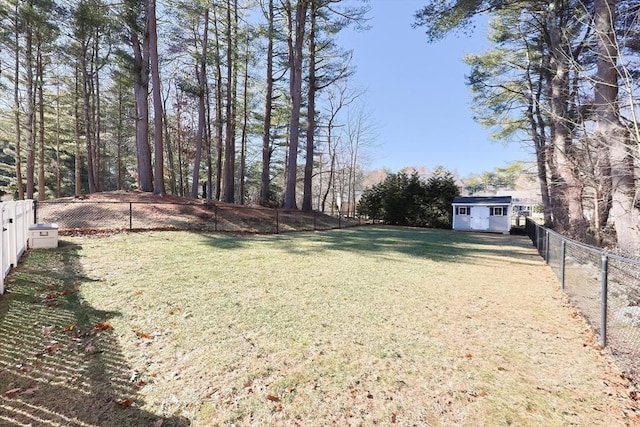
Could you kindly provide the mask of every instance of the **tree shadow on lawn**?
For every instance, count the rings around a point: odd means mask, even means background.
[[[27,425],[68,426],[187,426],[191,423],[183,417],[166,417],[140,409],[143,402],[138,399],[136,390],[143,385],[127,365],[109,321],[120,313],[97,310],[86,303],[78,293],[81,283],[91,281],[83,273],[78,261],[77,246],[62,242],[58,250],[30,250],[22,263],[8,278],[8,293],[0,297],[0,425],[17,426]]]
[[[484,263],[487,258],[509,258],[511,263],[519,263],[526,264],[537,263],[541,260],[526,236],[505,235],[492,233],[461,232],[451,230],[369,225],[337,230],[324,231],[309,233],[285,233],[274,236],[256,235],[241,236],[237,235],[212,236],[211,245],[218,248],[231,249],[247,246],[256,241],[273,242],[281,249],[298,253],[305,250],[311,255],[320,255],[324,251],[339,251],[354,252],[369,256],[377,256],[382,257],[395,252],[423,259],[430,259],[437,262],[450,263],[466,262],[471,263]],[[314,244],[308,246],[291,243],[299,238]]]

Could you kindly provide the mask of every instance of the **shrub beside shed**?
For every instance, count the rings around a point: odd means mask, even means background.
[[[512,205],[512,200],[511,196],[495,196],[491,197],[456,197],[453,201],[453,230],[470,231],[495,232],[509,234],[511,227]]]

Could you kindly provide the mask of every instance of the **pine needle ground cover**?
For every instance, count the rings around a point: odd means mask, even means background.
[[[385,227],[364,227],[326,232],[271,235],[236,235],[171,232],[120,234],[104,237],[65,237],[57,250],[32,251],[10,278],[10,293],[0,298],[0,424],[103,426],[326,425],[546,425],[631,425],[638,421],[636,402],[629,397],[628,384],[598,348],[586,325],[561,294],[556,278],[524,237]]]

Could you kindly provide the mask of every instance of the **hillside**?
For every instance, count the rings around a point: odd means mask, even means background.
[[[79,198],[69,197],[37,202],[36,211],[36,221],[40,223],[57,223],[61,234],[72,234],[108,231],[163,229],[240,232],[255,233],[276,233],[290,231],[319,230],[345,227],[359,224],[359,220],[348,220],[327,215],[317,212],[304,212],[296,210],[275,209],[208,201],[172,195],[160,196],[145,192],[114,191],[89,194]]]

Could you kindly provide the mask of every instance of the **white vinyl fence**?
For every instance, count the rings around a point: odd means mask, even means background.
[[[34,220],[34,205],[33,200],[27,200],[23,201],[12,201],[0,203],[0,221],[2,225],[0,236],[0,294],[5,293],[4,281],[13,266],[14,268],[21,257],[27,249],[27,245],[29,234],[29,226],[33,224]]]

